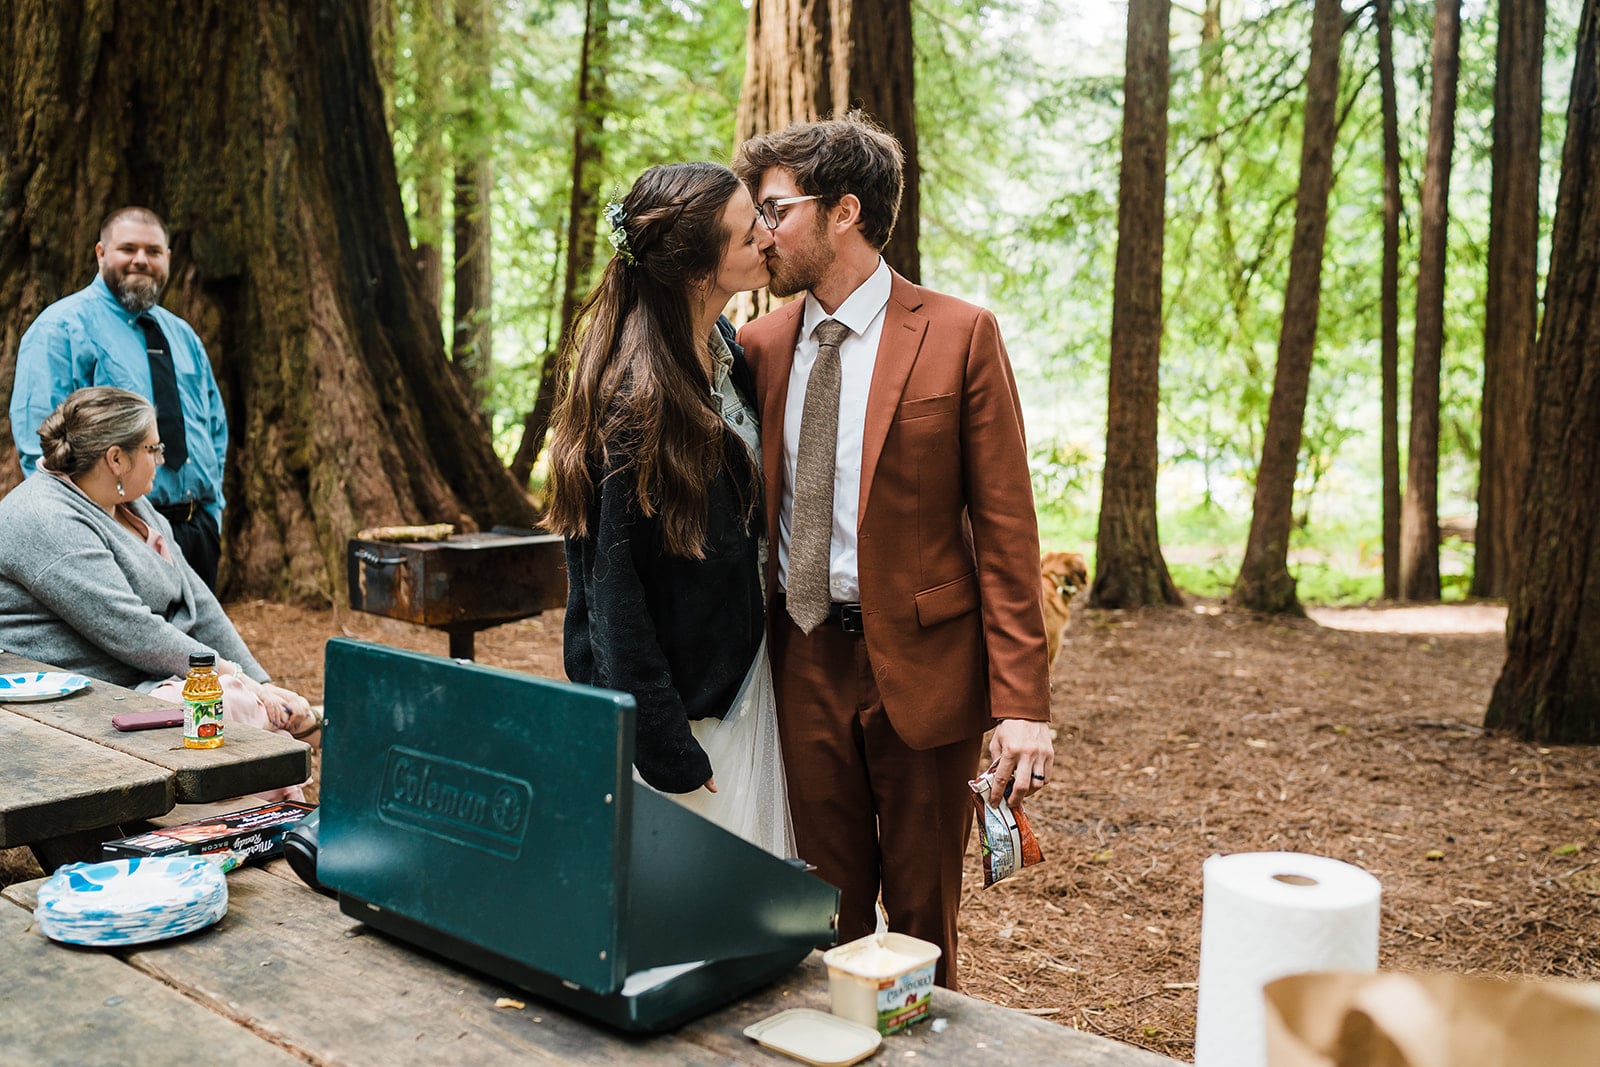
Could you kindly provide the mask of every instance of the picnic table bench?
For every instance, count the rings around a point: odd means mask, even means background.
[[[299,783],[310,776],[310,748],[303,742],[244,725],[228,723],[225,744],[213,749],[185,749],[178,727],[120,733],[110,724],[113,713],[172,708],[171,703],[97,680],[84,689],[59,699],[36,703],[0,703],[0,746],[6,753],[6,773],[0,777],[0,847],[32,846],[46,870],[70,860],[97,856],[101,840],[117,836],[119,825],[164,815],[179,804],[205,803]],[[59,668],[0,651],[0,673],[53,671]]]
[[[333,900],[305,888],[281,860],[229,874],[229,913],[215,926],[175,940],[108,951],[58,945],[42,937],[29,922],[40,880],[11,886],[0,903],[0,956],[8,961],[6,995],[0,999],[0,1062],[71,1065],[163,1062],[170,1065],[251,1064],[403,1065],[530,1063],[595,1067],[797,1063],[742,1036],[744,1027],[790,1007],[828,1008],[827,977],[818,952],[772,986],[665,1035],[638,1038],[613,1032],[481,975],[386,938],[341,913]],[[1177,1061],[952,992],[935,988],[930,1021],[888,1038],[867,1064],[970,1065],[1080,1067],[1170,1067]]]

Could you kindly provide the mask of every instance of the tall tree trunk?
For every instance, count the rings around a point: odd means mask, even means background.
[[[1168,48],[1171,0],[1131,0],[1128,11],[1117,254],[1114,281],[1106,453],[1091,604],[1111,608],[1182,603],[1160,551],[1156,506],[1158,458],[1159,365],[1162,331],[1162,276],[1168,104],[1170,73]]]
[[[910,0],[754,0],[751,6],[745,80],[735,128],[740,142],[756,134],[776,130],[790,123],[842,115],[851,108],[860,108],[898,138],[905,152],[905,192],[894,234],[882,253],[890,266],[911,281],[920,281],[919,231],[920,201],[914,98],[914,56]]]
[[[1525,740],[1547,742],[1600,742],[1600,519],[1594,504],[1600,497],[1600,316],[1594,312],[1600,305],[1600,26],[1594,0],[1585,0],[1581,17],[1545,300],[1545,316],[1536,351],[1531,419],[1532,456],[1514,544],[1517,562],[1509,598],[1508,657],[1486,713],[1485,726],[1510,730]]]
[[[1471,591],[1476,596],[1504,597],[1513,580],[1514,534],[1529,454],[1527,417],[1531,390],[1530,369],[1537,328],[1538,197],[1542,111],[1542,57],[1546,8],[1544,0],[1499,0],[1494,122],[1494,134],[1487,273],[1482,429],[1474,569]]]
[[[1440,387],[1448,217],[1448,198],[1459,66],[1460,0],[1438,0],[1435,6],[1431,64],[1433,80],[1428,141],[1422,198],[1407,475],[1401,518],[1400,593],[1405,600],[1438,601],[1440,593],[1437,493]]]
[[[1207,157],[1210,163],[1212,194],[1222,255],[1227,267],[1226,283],[1234,320],[1230,342],[1238,342],[1253,314],[1250,279],[1253,270],[1241,254],[1234,226],[1234,213],[1227,169],[1228,162],[1222,106],[1229,90],[1223,37],[1222,0],[1207,0],[1202,13],[1200,62],[1202,81],[1201,110]]]
[[[369,21],[371,28],[373,58],[383,99],[383,111],[386,127],[393,132],[393,107],[396,69],[395,60],[395,0],[368,0]]]
[[[1287,567],[1288,541],[1292,524],[1293,494],[1320,308],[1320,284],[1336,127],[1340,43],[1344,21],[1339,0],[1315,0],[1296,214],[1272,396],[1255,487],[1251,525],[1244,558],[1232,595],[1238,605],[1262,611],[1302,613]]]
[[[413,38],[416,111],[412,169],[416,200],[415,225],[415,260],[422,279],[422,293],[437,328],[442,324],[444,217],[444,186],[449,167],[443,136],[447,115],[449,94],[446,72],[450,65],[454,34],[446,0],[421,0],[415,5]]]
[[[557,376],[562,363],[560,354],[571,342],[575,316],[594,274],[601,178],[604,160],[604,121],[609,108],[609,0],[586,0],[585,26],[578,70],[569,212],[558,346],[548,349],[542,363],[534,404],[524,420],[523,435],[510,469],[517,483],[525,486],[545,444],[558,387]]]
[[[174,234],[171,283],[164,303],[196,327],[216,367],[233,434],[225,483],[224,584],[229,595],[332,601],[342,599],[347,538],[362,525],[443,520],[470,526],[531,520],[531,506],[501,468],[449,365],[419,298],[363,4],[254,5],[208,0],[182,5],[107,5],[59,0],[0,0],[0,18],[26,46],[0,52],[0,220],[0,389],[10,391],[19,332],[51,301],[87,283],[99,218],[114,206],[146,204],[165,216]],[[18,476],[9,432],[0,433],[8,483]]]
[[[1386,598],[1398,599],[1400,588],[1399,573],[1401,496],[1398,443],[1399,279],[1400,220],[1402,207],[1400,183],[1400,150],[1397,99],[1393,52],[1392,0],[1377,0],[1376,15],[1378,37],[1383,149],[1383,231],[1381,285],[1381,445],[1383,591]]]
[[[457,89],[462,108],[454,150],[453,247],[454,255],[454,293],[452,364],[476,407],[483,406],[487,378],[492,362],[492,137],[487,116],[493,51],[493,9],[491,0],[456,0],[455,18],[460,55],[461,84]]]

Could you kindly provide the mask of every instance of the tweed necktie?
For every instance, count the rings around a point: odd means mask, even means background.
[[[157,413],[157,432],[164,447],[163,465],[170,470],[181,468],[187,460],[186,434],[180,394],[176,378],[174,362],[166,338],[153,317],[147,314],[139,316],[137,323],[145,335],[152,383],[152,397]]]
[[[851,332],[848,326],[829,318],[817,325],[818,352],[809,377],[804,401],[796,463],[786,590],[787,610],[799,629],[808,634],[827,617],[831,599],[829,580],[841,373],[840,344]]]

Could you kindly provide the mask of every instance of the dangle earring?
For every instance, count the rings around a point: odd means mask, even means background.
[[[116,487],[119,498],[125,497],[125,493],[122,481],[119,479],[116,484]]]

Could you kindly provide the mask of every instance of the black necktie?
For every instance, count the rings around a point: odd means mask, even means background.
[[[175,470],[183,466],[187,458],[187,449],[184,419],[173,359],[166,338],[152,316],[142,314],[137,321],[145,336],[149,360],[153,394],[152,399],[156,408],[158,434],[165,447],[163,462],[167,468]]]

